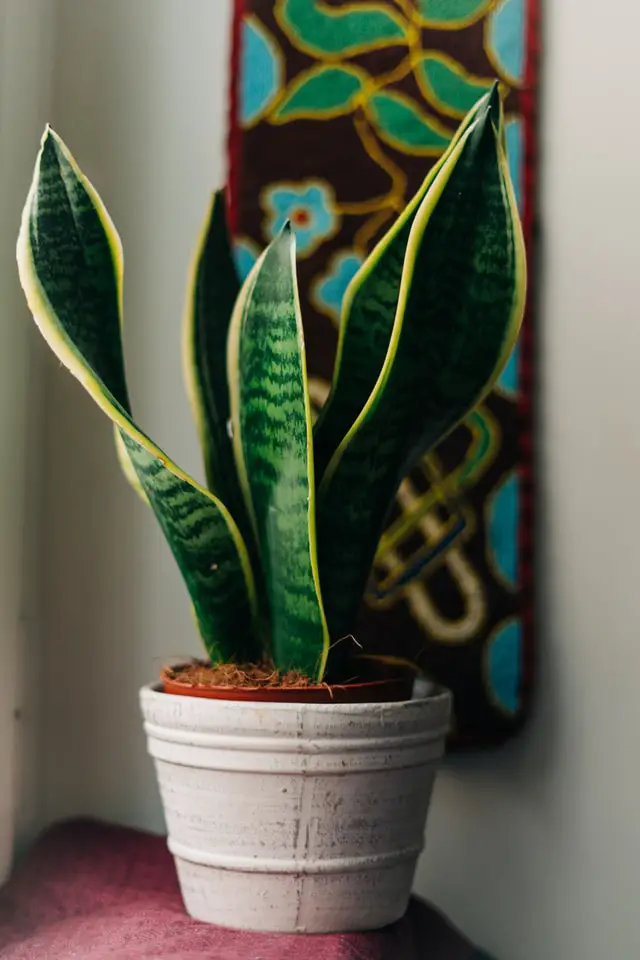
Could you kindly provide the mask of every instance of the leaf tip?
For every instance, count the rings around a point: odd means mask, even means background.
[[[287,219],[278,233],[270,246],[281,255],[286,258],[292,257],[295,262],[296,235],[290,220]]]
[[[488,96],[486,110],[487,118],[490,118],[496,130],[500,130],[502,125],[502,117],[503,113],[502,106],[502,98],[500,82],[496,79],[493,84]]]
[[[48,121],[45,125],[44,131],[41,138],[41,151],[48,147],[56,149],[63,143],[61,139],[49,122]]]

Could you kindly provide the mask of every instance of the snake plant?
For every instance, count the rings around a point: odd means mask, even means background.
[[[329,399],[314,426],[311,415],[293,233],[288,224],[267,248],[242,285],[236,274],[222,191],[214,196],[192,268],[184,342],[188,386],[203,447],[206,487],[189,477],[138,426],[131,411],[121,342],[123,257],[119,237],[100,198],[60,138],[49,128],[45,131],[17,242],[20,278],[34,319],[54,352],[114,423],[119,454],[126,474],[156,516],[183,575],[211,663],[272,661],[279,670],[296,669],[316,680],[337,675],[331,652],[339,640],[353,631],[379,540],[403,475],[468,413],[491,387],[513,349],[524,310],[526,271],[523,239],[505,153],[502,109],[497,87],[476,104],[413,199],[355,276],[345,297],[336,365]]]

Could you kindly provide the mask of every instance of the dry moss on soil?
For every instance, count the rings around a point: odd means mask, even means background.
[[[298,671],[279,672],[272,664],[222,664],[213,666],[198,662],[194,662],[165,670],[168,679],[191,686],[220,687],[297,688],[316,684],[311,679]]]

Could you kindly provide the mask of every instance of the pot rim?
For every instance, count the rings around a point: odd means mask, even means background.
[[[181,692],[175,693],[165,691],[162,680],[156,680],[143,686],[140,692],[143,696],[161,694],[163,699],[170,698],[178,702],[186,699],[190,701],[199,701],[204,707],[206,703],[221,705],[226,704],[229,709],[236,707],[240,709],[244,706],[257,705],[266,709],[289,711],[293,712],[303,707],[312,707],[314,711],[329,712],[333,710],[346,709],[350,712],[365,712],[373,708],[386,710],[409,705],[442,703],[451,700],[451,693],[447,688],[434,682],[427,681],[423,684],[416,684],[410,696],[403,700],[398,699],[386,700],[361,700],[337,699],[296,701],[290,700],[243,700],[231,698],[227,696],[222,697],[190,696]]]
[[[205,699],[261,703],[305,703],[368,702],[372,703],[387,702],[400,702],[411,699],[415,677],[407,674],[349,684],[311,684],[299,686],[247,686],[191,684],[170,678],[168,674],[172,668],[166,666],[162,669],[160,682],[164,693],[171,695],[193,697]]]

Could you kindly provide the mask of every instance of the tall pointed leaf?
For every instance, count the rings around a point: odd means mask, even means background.
[[[160,523],[189,589],[204,642],[212,659],[250,659],[258,655],[255,636],[255,590],[247,553],[240,533],[224,504],[181,471],[138,427],[132,419],[124,369],[121,338],[122,282],[123,263],[120,239],[96,191],[82,173],[62,141],[51,129],[46,129],[24,212],[17,250],[20,278],[34,319],[55,354],[115,424],[139,484]]]
[[[321,480],[330,459],[362,410],[374,387],[383,365],[388,348],[397,308],[403,264],[411,230],[420,206],[436,177],[455,149],[464,133],[490,99],[486,94],[478,102],[462,123],[447,151],[431,169],[421,187],[391,228],[374,249],[347,288],[343,304],[338,347],[331,391],[314,427],[314,450],[317,482]],[[497,97],[497,85],[492,95]]]
[[[256,528],[271,616],[272,647],[275,664],[282,669],[296,668],[313,677],[322,677],[328,653],[328,636],[320,592],[316,553],[315,508],[311,422],[303,335],[295,268],[295,239],[288,224],[263,254],[243,290],[230,327],[228,360],[234,447],[239,473]]]
[[[522,235],[498,122],[496,99],[489,99],[443,165],[421,205],[411,229],[401,280],[400,298],[389,347],[380,376],[367,403],[328,465],[318,496],[319,551],[322,588],[331,636],[343,635],[353,630],[354,622],[385,519],[400,482],[418,453],[433,447],[479,401],[499,373],[513,348],[524,310],[526,267]]]
[[[227,221],[224,191],[218,191],[214,195],[192,266],[186,315],[183,348],[186,380],[203,450],[207,482],[210,491],[223,501],[246,538],[249,527],[244,499],[239,484],[228,427],[230,415],[226,360],[227,338],[234,306],[241,287],[234,262]]]

